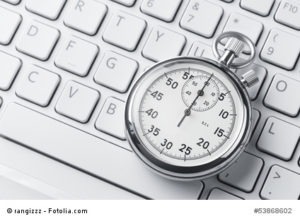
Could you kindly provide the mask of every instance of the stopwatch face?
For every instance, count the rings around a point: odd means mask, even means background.
[[[219,172],[226,167],[239,155],[248,139],[250,114],[249,101],[244,89],[237,78],[231,73],[222,68],[212,61],[193,58],[176,58],[159,64],[147,70],[132,90],[126,109],[126,121],[128,138],[135,152],[148,166],[163,174],[176,178],[202,178]]]

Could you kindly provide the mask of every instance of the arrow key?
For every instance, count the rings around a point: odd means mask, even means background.
[[[260,194],[263,199],[278,200],[296,200],[299,198],[300,194],[300,174],[298,174],[292,171],[276,165],[275,165],[273,166],[272,166],[266,179]]]

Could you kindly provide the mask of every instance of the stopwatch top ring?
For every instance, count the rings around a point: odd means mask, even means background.
[[[213,43],[213,52],[216,57],[220,62],[224,64],[230,68],[239,69],[239,68],[243,68],[251,64],[255,56],[255,47],[252,41],[246,36],[240,33],[236,32],[224,32],[215,39]],[[233,62],[233,59],[239,57],[239,55],[242,51],[245,45],[249,47],[250,51],[250,55],[248,59],[243,60],[235,62]],[[228,40],[225,46],[224,53],[225,54],[221,55],[218,49],[218,45],[223,41],[221,40],[228,38]],[[227,55],[226,52],[230,52]]]

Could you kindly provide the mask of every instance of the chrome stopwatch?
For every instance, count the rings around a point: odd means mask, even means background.
[[[245,87],[250,86],[257,80],[254,74],[249,72],[240,80],[229,68],[240,68],[250,64],[255,54],[253,43],[245,36],[235,32],[228,32],[222,34],[215,40],[213,50],[219,61],[192,57],[178,57],[161,62],[148,69],[136,83],[130,93],[125,112],[126,133],[133,150],[144,163],[158,173],[168,177],[186,180],[197,179],[202,179],[220,172],[226,168],[237,159],[249,141],[251,121],[251,109],[250,100]],[[250,50],[250,57],[245,60],[235,61],[246,45]],[[223,55],[219,54],[218,45],[222,39],[227,39]]]

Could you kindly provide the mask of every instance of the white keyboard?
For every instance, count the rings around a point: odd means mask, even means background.
[[[188,199],[300,199],[300,150],[298,146],[300,135],[299,101],[300,85],[300,0],[104,0],[0,0],[0,136],[10,141],[8,147],[1,146],[0,168],[13,168],[19,170],[15,174],[25,174],[37,184],[43,183],[30,197],[44,198],[111,198],[115,198]],[[259,83],[248,91],[254,107],[252,139],[245,152],[233,165],[221,174],[203,181],[181,182],[168,180],[153,173],[143,166],[132,152],[124,134],[124,112],[126,100],[131,87],[145,69],[159,61],[181,55],[213,57],[211,49],[213,38],[224,31],[238,31],[248,36],[255,43],[258,52],[252,68],[258,73]],[[16,183],[21,198],[29,198],[33,187],[22,186],[19,180],[5,178],[0,176],[0,186]],[[66,185],[47,174],[52,163],[58,178],[75,176],[79,184],[69,191]],[[39,173],[31,166],[34,162],[45,174]],[[0,197],[10,198],[9,193],[0,193]],[[53,196],[49,193],[54,190],[61,194]],[[88,187],[87,193],[79,192]],[[243,71],[238,70],[236,75],[241,75]],[[65,164],[60,170],[58,163]],[[19,162],[20,156],[24,156],[23,161]]]

